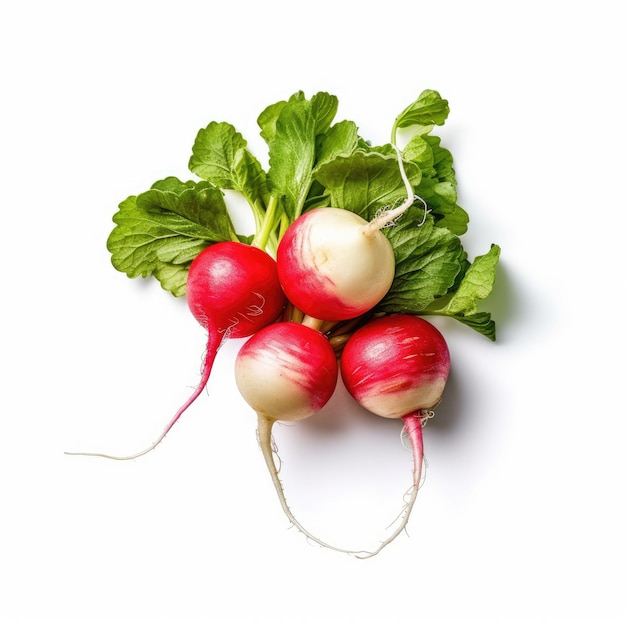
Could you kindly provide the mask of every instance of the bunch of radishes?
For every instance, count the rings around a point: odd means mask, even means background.
[[[394,278],[395,262],[392,247],[380,229],[392,216],[368,222],[348,210],[325,207],[306,212],[288,228],[278,247],[277,260],[253,245],[228,241],[212,245],[199,254],[190,266],[187,281],[187,301],[192,314],[209,333],[201,382],[152,446],[132,456],[97,455],[120,460],[136,458],[155,448],[207,385],[219,345],[228,338],[251,337],[241,348],[235,362],[235,381],[244,399],[257,412],[259,443],[283,508],[292,523],[317,543],[331,547],[311,535],[295,518],[286,503],[274,458],[271,439],[272,425],[277,421],[297,421],[314,415],[331,399],[340,373],[349,393],[365,408],[383,417],[402,418],[411,442],[414,458],[413,502],[419,485],[422,463],[422,424],[441,397],[450,368],[449,350],[440,332],[426,320],[412,315],[391,314],[363,321],[388,291]],[[343,345],[330,339],[339,322],[352,320],[357,328]],[[408,509],[402,526],[374,552],[358,552],[371,557],[400,532],[408,520]],[[340,369],[337,360],[338,347],[341,352]]]
[[[400,525],[375,551],[351,552],[361,557],[374,555],[397,536],[406,525],[420,482],[423,457],[422,425],[441,398],[450,367],[449,351],[443,336],[432,324],[417,316],[397,314],[366,318],[390,288],[394,276],[395,262],[392,247],[377,225],[387,224],[386,217],[369,223],[351,212],[334,208],[318,208],[303,215],[288,228],[278,248],[276,269],[280,285],[288,300],[288,310],[295,308],[299,322],[283,321],[264,327],[244,344],[236,358],[235,373],[237,385],[244,399],[257,413],[260,445],[283,509],[291,522],[311,539],[327,547],[333,547],[313,536],[298,522],[287,505],[274,459],[271,437],[272,425],[277,421],[294,421],[312,416],[328,402],[335,390],[339,368],[347,390],[361,406],[380,416],[403,419],[413,452],[414,463],[412,492]],[[357,319],[356,327],[343,346],[338,367],[335,350],[329,338],[336,323]],[[412,205],[413,195],[405,205]]]
[[[339,550],[309,533],[295,518],[286,502],[274,457],[271,429],[276,421],[298,421],[316,414],[332,397],[340,374],[349,393],[362,407],[382,417],[402,419],[413,451],[413,485],[399,525],[374,551],[342,550],[362,558],[375,555],[405,528],[420,485],[423,460],[422,428],[442,397],[450,367],[449,347],[438,329],[417,314],[378,308],[394,283],[397,265],[396,253],[384,229],[391,228],[398,218],[409,219],[407,211],[418,203],[420,219],[412,227],[420,229],[432,209],[415,191],[406,173],[402,152],[391,143],[406,196],[380,208],[369,222],[354,211],[313,202],[312,177],[303,176],[302,200],[299,210],[277,217],[278,195],[263,200],[267,190],[263,171],[231,132],[232,145],[239,143],[238,157],[228,156],[230,166],[245,182],[241,185],[257,215],[257,234],[246,241],[234,234],[213,184],[182,183],[173,178],[159,182],[144,196],[132,199],[116,217],[119,241],[108,242],[126,253],[139,250],[144,242],[128,244],[139,233],[145,238],[143,223],[163,220],[177,236],[192,215],[198,224],[193,232],[211,243],[203,245],[193,240],[174,252],[179,260],[199,245],[202,250],[192,253],[184,279],[188,307],[208,334],[201,381],[155,442],[145,450],[129,456],[86,453],[116,459],[134,459],[154,449],[207,385],[218,349],[229,338],[247,338],[235,360],[235,380],[241,395],[257,414],[259,444],[283,508],[290,521],[309,538],[324,546]],[[465,257],[454,252],[459,261],[448,288],[449,300],[454,301],[453,285],[462,296],[463,304],[471,313],[474,299],[463,292],[462,274],[470,275]],[[415,110],[434,110],[443,102],[435,92],[423,92],[427,96],[406,110],[407,118],[396,122],[392,136],[401,124],[416,123]],[[164,281],[181,270],[162,250],[153,259]],[[321,105],[307,109],[300,119],[304,125],[329,117]],[[265,132],[275,133],[284,103],[279,103],[278,113],[266,110]],[[118,258],[116,266],[131,275],[158,271],[139,266],[130,271]],[[291,153],[282,155],[285,170],[299,172]],[[283,142],[291,142],[290,126],[283,123]],[[215,169],[212,153],[204,159],[203,168]],[[389,165],[389,154],[377,155],[378,162]],[[321,141],[312,125],[311,140]],[[214,214],[197,217],[210,206]],[[440,312],[449,314],[445,300]],[[256,187],[249,183],[252,171]],[[359,151],[355,136],[353,152]],[[312,200],[305,208],[304,197]],[[316,167],[311,158],[307,167]],[[163,230],[154,239],[163,239]]]

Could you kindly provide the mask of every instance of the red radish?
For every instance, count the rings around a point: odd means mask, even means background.
[[[193,393],[179,409],[156,441],[145,450],[129,456],[115,456],[97,453],[70,453],[104,457],[119,460],[130,460],[143,455],[154,449],[164,438],[177,421],[203,391],[209,379],[218,350],[225,339],[249,336],[276,320],[285,305],[285,297],[278,280],[276,264],[273,258],[259,248],[238,242],[221,242],[212,245],[201,252],[191,264],[187,279],[186,299],[192,314],[208,332],[208,337],[201,378]]]
[[[289,301],[308,316],[316,320],[339,321],[358,317],[373,308],[384,296],[392,285],[395,273],[395,258],[392,246],[381,229],[405,212],[417,198],[423,203],[425,212],[429,211],[422,199],[415,195],[405,173],[401,156],[398,150],[398,161],[400,172],[407,191],[407,199],[398,208],[382,210],[370,223],[352,211],[337,208],[325,207],[309,210],[294,221],[285,232],[276,251],[279,279]]]
[[[433,408],[440,402],[450,369],[450,356],[446,342],[439,330],[422,318],[404,314],[394,314],[372,320],[354,332],[343,348],[340,365],[342,378],[348,391],[360,405],[373,413],[383,417],[402,419],[413,451],[413,483],[409,499],[403,512],[401,526],[377,549],[375,554],[392,541],[406,526],[420,486],[423,457],[422,427],[426,420],[434,415]]]
[[[187,278],[186,297],[190,311],[202,326],[222,337],[238,338],[250,336],[258,330],[275,321],[285,304],[285,297],[278,282],[276,261],[260,248],[238,242],[222,242],[211,245],[198,255],[191,264]]]
[[[313,536],[296,519],[287,504],[274,457],[274,448],[272,442],[272,428],[276,421],[292,421],[304,419],[319,411],[331,397],[335,389],[338,376],[338,368],[335,353],[326,337],[318,331],[307,326],[293,322],[280,322],[260,330],[243,345],[238,354],[235,364],[235,380],[242,397],[256,411],[259,443],[282,507],[291,523],[313,541],[326,547],[336,549]]]

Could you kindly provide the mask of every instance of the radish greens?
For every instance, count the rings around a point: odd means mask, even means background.
[[[360,135],[357,123],[347,120],[335,121],[339,106],[337,97],[321,91],[307,99],[302,91],[263,109],[257,120],[261,136],[267,144],[269,166],[266,171],[249,149],[246,140],[231,123],[213,121],[197,133],[188,163],[189,169],[200,180],[184,182],[172,176],[154,183],[150,189],[122,201],[114,218],[115,226],[107,242],[114,266],[131,277],[152,276],[177,298],[184,295],[188,267],[201,250],[215,243],[227,241],[253,242],[273,256],[286,229],[298,216],[314,208],[333,206],[357,213],[369,221],[380,211],[404,200],[406,188],[398,169],[396,149],[399,129],[410,135],[401,151],[406,177],[423,204],[417,201],[405,215],[383,230],[392,245],[396,259],[396,276],[386,297],[376,306],[379,312],[440,315],[452,317],[494,340],[496,326],[489,313],[479,310],[479,304],[492,290],[500,249],[494,244],[487,253],[470,262],[460,240],[470,222],[466,211],[459,206],[452,154],[431,131],[445,123],[449,113],[448,103],[434,90],[426,90],[399,114],[392,127],[390,143],[375,147]],[[223,191],[234,190],[245,198],[254,217],[255,233],[236,233]]]

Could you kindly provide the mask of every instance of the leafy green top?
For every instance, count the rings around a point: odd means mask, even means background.
[[[403,201],[407,192],[400,174],[395,146],[398,129],[411,129],[411,134],[401,154],[406,174],[415,192],[429,207],[426,216],[422,203],[417,203],[394,224],[384,229],[396,255],[396,275],[392,287],[377,307],[377,311],[452,316],[493,340],[496,326],[489,313],[478,311],[478,303],[491,293],[500,252],[497,245],[470,263],[459,239],[467,230],[469,216],[458,204],[452,155],[431,132],[435,126],[444,124],[449,113],[448,103],[436,91],[426,90],[397,117],[392,127],[390,143],[375,147],[361,137],[353,121],[334,121],[338,108],[338,98],[322,91],[307,99],[301,91],[264,109],[257,119],[261,135],[268,147],[269,167],[266,172],[248,148],[244,137],[228,122],[212,122],[197,133],[188,167],[200,180],[184,182],[172,177],[155,182],[149,190],[123,200],[113,218],[115,225],[107,241],[114,267],[132,277],[153,275],[174,296],[184,296],[187,271],[194,257],[207,246],[220,241],[244,241],[259,246],[273,255],[286,228],[302,213],[314,207],[329,206],[351,210],[370,220],[380,209]],[[252,210],[255,222],[255,234],[236,234],[222,190],[234,190],[242,194]]]

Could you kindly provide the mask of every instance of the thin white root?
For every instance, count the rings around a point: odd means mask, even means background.
[[[162,432],[158,439],[151,445],[142,451],[126,456],[118,456],[104,453],[90,452],[65,452],[66,455],[75,456],[84,456],[99,457],[113,460],[122,461],[133,460],[145,455],[152,451],[164,440],[166,436],[181,416],[202,392],[205,388],[207,383],[210,371],[210,367],[203,372],[201,381],[185,404],[179,409]]]
[[[400,512],[388,528],[399,523],[396,529],[374,550],[351,550],[336,547],[316,537],[301,525],[295,517],[287,504],[283,486],[278,474],[279,470],[276,465],[274,455],[278,456],[275,443],[272,434],[273,420],[259,413],[258,417],[257,438],[281,505],[282,509],[293,526],[305,535],[309,542],[332,550],[344,553],[359,559],[368,559],[379,553],[405,530],[419,491],[422,484],[422,469],[424,465],[422,427],[431,416],[435,413],[431,411],[419,411],[403,419],[406,431],[411,444],[413,455],[413,484],[405,494],[404,498],[405,502]]]
[[[152,445],[141,451],[130,455],[120,456],[103,453],[91,452],[65,452],[66,455],[75,456],[85,456],[98,457],[121,461],[134,460],[154,450],[164,439],[182,415],[195,401],[206,388],[217,353],[223,342],[228,336],[228,331],[225,336],[209,328],[209,332],[205,354],[203,358],[203,367],[200,381],[191,395],[183,405],[179,409],[164,429],[159,437]]]
[[[397,527],[379,546],[375,551],[369,552],[366,556],[356,556],[362,559],[373,557],[378,554],[388,545],[398,537],[406,528],[422,482],[422,469],[424,461],[423,453],[422,420],[424,418],[423,411],[419,411],[403,418],[405,428],[410,441],[413,454],[413,485],[405,494],[405,503],[400,512],[392,524],[399,522]]]
[[[283,486],[278,474],[278,470],[274,458],[275,449],[273,445],[272,433],[272,429],[274,422],[271,418],[258,414],[257,437],[266,465],[270,474],[282,508],[291,524],[299,531],[305,535],[308,541],[319,546],[360,558],[368,558],[376,553],[365,551],[358,551],[339,548],[323,541],[315,536],[302,526],[300,522],[295,517],[287,504]]]
[[[411,207],[415,201],[420,201],[424,208],[424,215],[422,220],[418,225],[419,228],[425,223],[426,217],[430,211],[425,200],[415,194],[408,178],[405,170],[401,152],[397,146],[392,145],[396,152],[400,174],[406,190],[407,197],[401,205],[395,208],[389,208],[381,210],[367,226],[366,232],[372,233],[386,227],[394,224],[394,220],[404,213],[407,209]]]
[[[161,440],[157,440],[156,442],[144,450],[134,454],[126,456],[118,456],[104,453],[88,452],[75,452],[67,451],[63,454],[70,456],[84,456],[99,457],[114,460],[123,461],[136,459],[154,450]]]
[[[275,464],[277,474],[279,474],[282,468],[282,460],[278,452],[278,447],[272,433],[270,433],[270,447],[273,459]],[[261,429],[257,429],[256,436],[257,442],[262,451],[266,442],[261,442]],[[282,487],[282,481],[281,483],[281,489]]]

